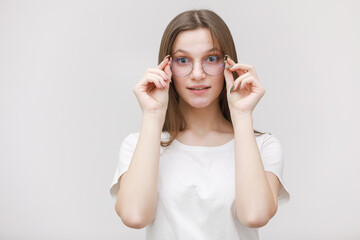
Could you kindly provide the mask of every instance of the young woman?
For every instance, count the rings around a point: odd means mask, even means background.
[[[135,87],[134,92],[143,112],[140,132],[129,134],[124,140],[120,148],[119,161],[110,191],[111,195],[116,199],[116,211],[125,225],[134,228],[142,228],[146,226],[147,239],[161,240],[182,239],[258,239],[258,228],[267,224],[277,211],[279,203],[287,202],[290,196],[284,185],[283,175],[283,151],[277,138],[268,133],[261,133],[253,129],[252,111],[265,93],[253,66],[237,62],[237,57],[233,40],[230,31],[222,19],[214,12],[207,10],[193,10],[181,13],[172,20],[167,27],[162,38],[159,54],[159,66],[147,69],[143,77]]]

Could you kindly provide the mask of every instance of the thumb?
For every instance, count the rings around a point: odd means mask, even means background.
[[[164,69],[164,71],[169,78],[171,79],[172,77],[172,72],[170,68],[169,62],[168,62]],[[170,60],[171,62],[171,58],[170,56]]]

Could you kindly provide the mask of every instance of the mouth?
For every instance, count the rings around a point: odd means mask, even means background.
[[[200,86],[198,87],[194,87],[190,88],[190,87],[187,89],[194,90],[202,90],[210,88],[210,86]]]
[[[209,86],[194,86],[190,88],[188,88],[190,91],[191,92],[194,94],[199,95],[203,94],[211,87]]]

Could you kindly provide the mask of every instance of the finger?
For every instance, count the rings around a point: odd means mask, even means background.
[[[235,92],[239,90],[242,85],[242,80],[241,82],[242,79],[239,80],[237,79],[234,84],[234,87],[232,92]]]
[[[155,68],[157,69],[149,69],[148,71],[155,74],[161,75],[162,77],[165,81],[170,80],[171,80],[170,77],[168,77],[166,73],[162,70]]]
[[[229,91],[234,84],[234,77],[231,71],[227,69],[225,69],[224,72],[224,74],[226,85],[227,90]],[[230,65],[226,62],[224,63],[226,63],[225,67],[229,66]]]
[[[252,73],[252,69],[253,67],[251,65],[235,63],[231,58],[227,58],[227,62],[231,65],[233,66],[228,69],[231,71],[236,71],[238,74],[240,76],[246,73],[247,72],[251,71]]]
[[[249,78],[242,79],[242,80],[235,89],[234,91],[239,91],[245,88],[250,84],[253,83],[254,79],[251,77],[247,77]]]
[[[262,88],[262,86],[258,84],[255,77],[252,76],[242,79],[240,84],[238,85],[240,86],[236,88],[236,91],[238,91],[242,89],[247,89],[251,91],[253,89],[249,89],[249,88],[251,84],[252,88],[260,88],[258,89]]]
[[[246,73],[242,75],[235,80],[234,81],[231,85],[230,92],[231,93],[235,90],[237,90],[242,80],[243,79],[249,76],[253,76],[249,73]],[[224,75],[227,72],[233,76],[231,70],[227,69],[226,68]]]
[[[157,87],[158,88],[162,88],[163,86],[160,82],[160,81],[156,76],[149,74],[148,74],[144,76],[143,80],[140,84],[141,86],[148,87],[150,83],[151,83]]]
[[[159,80],[155,77],[149,77],[150,82],[152,82],[157,88],[162,89],[163,87]]]
[[[261,83],[260,82],[257,77],[253,75],[249,72],[241,76],[244,76],[244,79],[250,77],[251,77],[253,81],[252,82],[253,85],[257,87],[262,87]]]
[[[242,75],[236,79],[233,85],[234,87],[233,86],[233,91],[235,91],[239,90],[239,88],[241,84],[241,83],[243,80],[244,79],[248,77],[254,77],[249,73],[247,73]]]
[[[252,88],[254,87],[254,82],[255,84],[254,78],[247,78],[243,80],[241,86],[242,87],[238,90],[243,89],[247,89],[251,91],[251,89]],[[250,89],[250,84],[251,86],[251,87]]]
[[[165,57],[161,63],[157,66],[157,69],[163,70],[165,68],[169,61],[169,56],[171,55],[169,55],[165,56]]]
[[[149,77],[150,76],[153,78],[157,79],[160,84],[164,87],[166,87],[166,84],[163,78],[161,78],[163,77],[153,73],[149,73]]]

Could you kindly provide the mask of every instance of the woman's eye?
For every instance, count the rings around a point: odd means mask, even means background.
[[[180,58],[176,58],[176,62],[177,62],[181,64],[185,64],[189,62],[189,59],[184,57],[178,57]]]
[[[218,61],[219,57],[217,56],[209,56],[207,59],[207,61],[211,62],[215,62]]]

